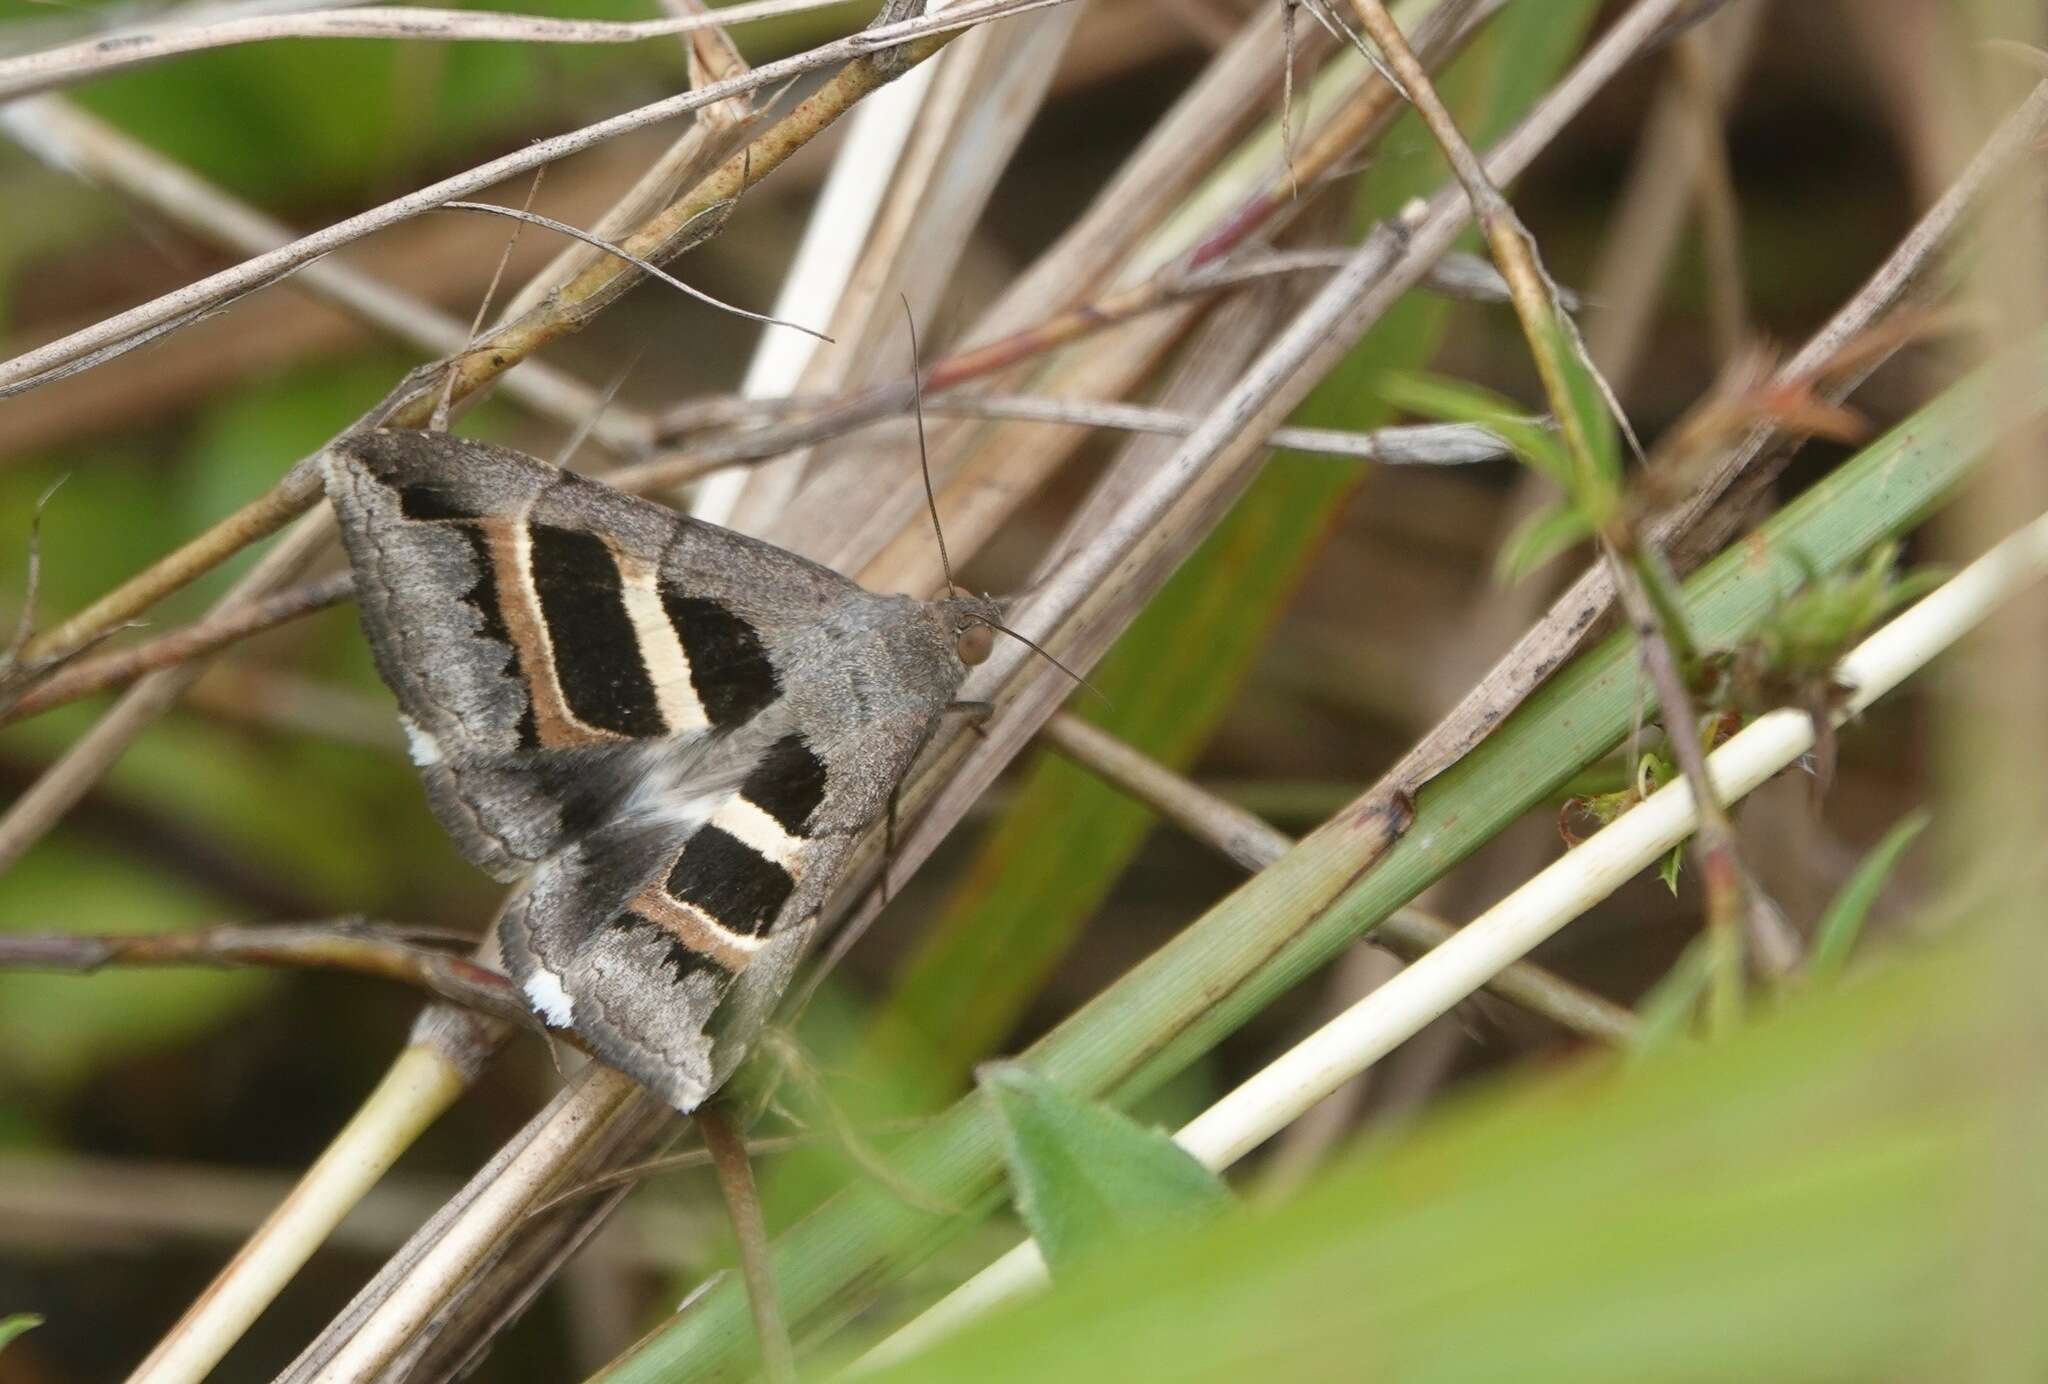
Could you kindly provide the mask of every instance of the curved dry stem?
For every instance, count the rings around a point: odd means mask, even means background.
[[[85,974],[109,967],[250,967],[337,970],[399,982],[520,1027],[538,1029],[537,1021],[504,974],[440,947],[423,945],[424,931],[352,918],[320,923],[215,926],[180,932],[103,934],[9,932],[0,936],[0,969],[41,970]],[[454,940],[467,945],[475,939],[457,934]]]
[[[213,654],[252,636],[353,598],[353,573],[341,572],[256,599],[134,647],[78,659],[30,686],[13,704],[0,711],[0,725],[34,716],[53,707],[130,682],[149,673]]]

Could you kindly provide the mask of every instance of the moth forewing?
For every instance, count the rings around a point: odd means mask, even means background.
[[[857,836],[877,819],[963,681],[962,636],[997,617],[992,602],[962,596],[933,602],[873,594],[817,564],[512,452],[439,434],[373,431],[341,439],[328,452],[327,480],[357,579],[364,626],[380,671],[397,696],[417,763],[439,816],[471,861],[501,877],[529,877],[500,925],[507,967],[544,1020],[575,1028],[598,1054],[686,1111],[719,1087],[772,1011]]]

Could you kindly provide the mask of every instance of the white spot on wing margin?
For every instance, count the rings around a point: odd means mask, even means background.
[[[565,1028],[573,1025],[573,998],[566,992],[559,975],[541,966],[524,984],[524,991],[531,1004],[551,1027]]]
[[[399,721],[407,739],[409,756],[416,766],[423,768],[439,763],[443,755],[437,740],[409,717],[400,714]]]

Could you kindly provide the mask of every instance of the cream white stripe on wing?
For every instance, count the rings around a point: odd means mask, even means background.
[[[649,888],[631,900],[629,908],[664,930],[687,947],[711,958],[731,972],[743,970],[755,953],[767,944],[768,938],[751,936],[726,928],[702,908],[675,898],[659,888]]]
[[[792,834],[764,810],[742,796],[734,793],[712,816],[710,824],[726,832],[753,849],[766,859],[788,871],[794,879],[799,873],[797,862],[806,839]]]
[[[661,716],[672,734],[709,728],[708,716],[694,688],[688,656],[660,598],[656,567],[618,555],[623,605],[634,628],[644,664],[651,681]]]

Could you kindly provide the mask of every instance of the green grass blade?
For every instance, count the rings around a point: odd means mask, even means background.
[[[1837,892],[1817,927],[1805,974],[1808,980],[1824,983],[1837,977],[1848,962],[1871,908],[1904,853],[1931,820],[1928,813],[1918,810],[1895,824],[1861,862]]]

